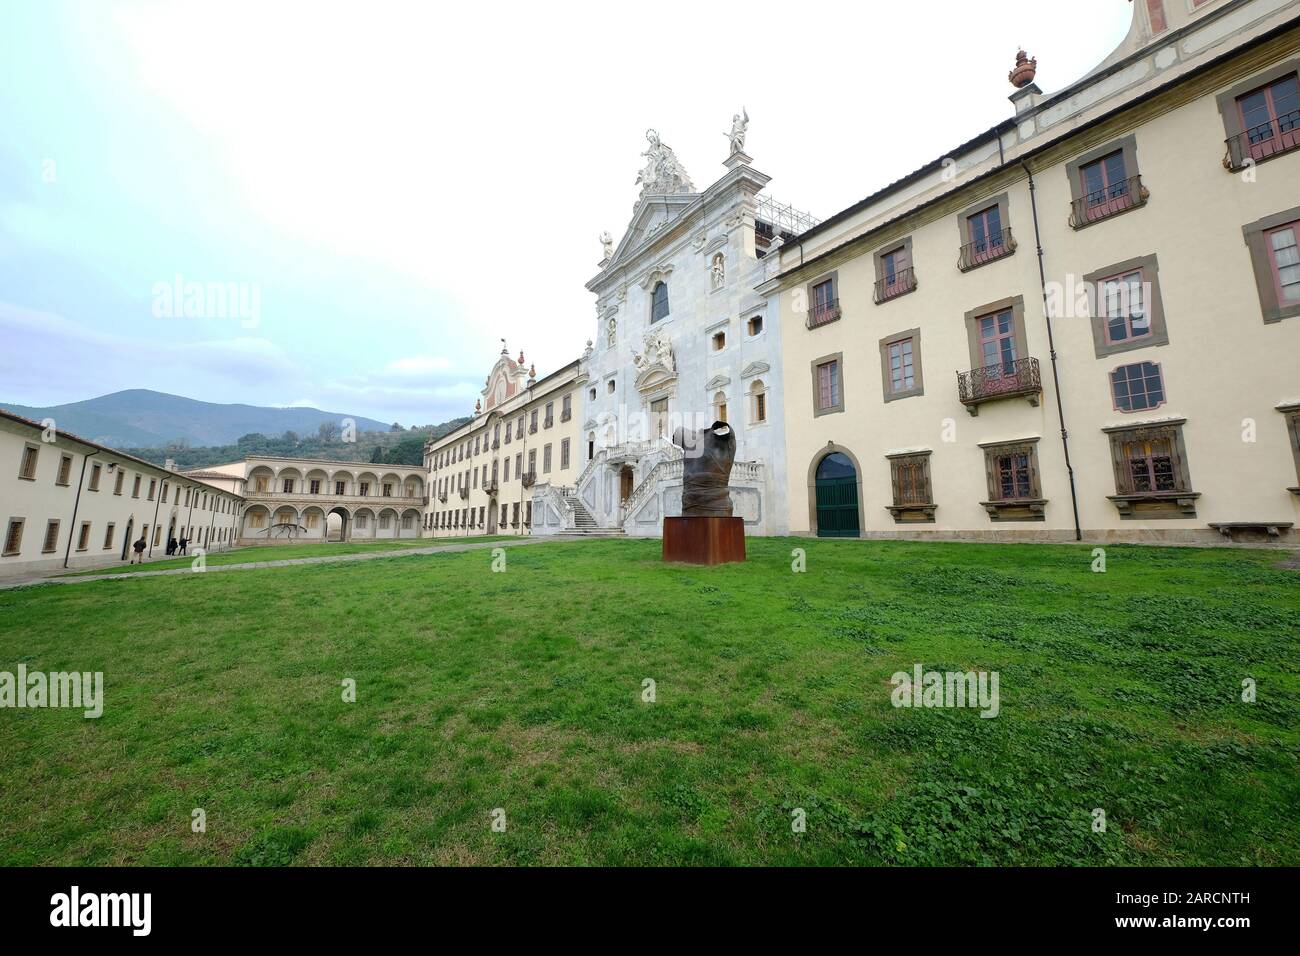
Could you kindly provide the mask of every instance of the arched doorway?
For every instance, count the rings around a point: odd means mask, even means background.
[[[633,470],[630,466],[625,464],[620,470],[619,476],[620,488],[620,504],[625,503],[632,495],[634,488],[634,474]]]
[[[326,517],[325,540],[329,542],[345,542],[348,538],[348,512],[343,507],[335,507],[328,512]]]
[[[845,453],[831,452],[823,457],[817,465],[815,475],[816,524],[818,537],[858,537],[860,533],[858,487],[858,474],[855,464]]]

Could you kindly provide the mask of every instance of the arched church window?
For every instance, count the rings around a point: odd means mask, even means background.
[[[760,423],[767,421],[766,389],[761,379],[756,379],[750,387],[751,399],[751,422]]]
[[[715,420],[725,422],[727,421],[727,399],[724,392],[718,390],[714,397],[714,410]]]
[[[665,318],[669,315],[668,289],[667,284],[661,281],[655,287],[652,294],[651,322],[653,323]]]

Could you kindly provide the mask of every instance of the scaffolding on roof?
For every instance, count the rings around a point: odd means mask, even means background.
[[[756,218],[770,224],[776,233],[787,233],[798,235],[820,224],[821,220],[788,204],[781,203],[767,196],[759,196],[757,200]]]

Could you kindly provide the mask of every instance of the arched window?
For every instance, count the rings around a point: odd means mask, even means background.
[[[756,379],[750,387],[751,403],[751,422],[755,424],[765,422],[767,417],[766,389],[761,379]]]
[[[667,284],[661,281],[655,286],[652,295],[651,323],[656,322],[668,316],[669,312],[668,289]]]
[[[715,420],[725,422],[727,421],[727,399],[724,392],[718,390],[714,397],[714,410]]]

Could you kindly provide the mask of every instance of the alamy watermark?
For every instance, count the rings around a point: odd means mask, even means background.
[[[152,288],[153,301],[152,312],[156,318],[203,318],[238,319],[244,329],[255,329],[260,324],[261,284],[238,281],[224,282],[208,282],[188,281],[178,272],[170,282],[162,281],[155,283]]]
[[[926,671],[918,662],[911,673],[899,671],[892,676],[890,682],[895,688],[890,695],[894,706],[900,708],[980,708],[980,718],[995,718],[1000,711],[999,686],[999,671],[961,672]]]
[[[103,714],[103,672],[28,672],[25,664],[18,664],[17,673],[0,670],[0,708],[36,709],[41,708],[62,708],[83,709],[85,718],[94,720]]]

